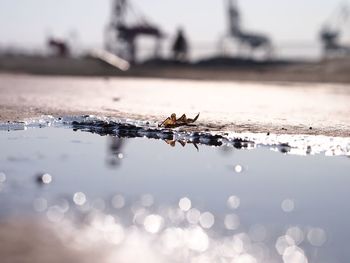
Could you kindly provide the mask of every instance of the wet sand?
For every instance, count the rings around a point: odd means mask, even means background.
[[[350,136],[350,86],[346,84],[329,84],[307,83],[275,82],[264,83],[254,82],[212,81],[130,78],[35,76],[20,74],[0,74],[0,122],[18,121],[43,115],[63,116],[68,115],[94,114],[98,116],[108,116],[161,121],[173,112],[179,114],[186,113],[190,118],[201,112],[196,129],[208,130],[244,132],[263,132],[295,134],[311,134],[335,136]]]

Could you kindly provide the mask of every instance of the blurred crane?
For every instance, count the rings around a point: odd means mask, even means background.
[[[249,48],[252,53],[256,50],[263,50],[267,56],[270,56],[272,52],[272,45],[270,39],[265,35],[258,33],[249,32],[244,30],[243,29],[241,21],[241,17],[236,0],[227,0],[228,11],[229,25],[229,36],[238,42],[238,44],[243,46]]]
[[[128,0],[113,0],[112,12],[111,19],[106,29],[106,36],[105,41],[106,49],[111,52],[132,63],[136,62],[137,53],[136,40],[141,35],[153,37],[156,41],[154,52],[154,56],[159,56],[160,42],[164,35],[158,27],[152,24],[143,15],[139,15]],[[134,21],[130,21],[132,15],[134,15]]]
[[[341,36],[345,29],[349,27],[350,6],[345,3],[340,6],[332,16],[327,20],[325,24],[321,29],[319,36],[324,48],[324,52],[326,56],[331,55],[343,55],[350,54],[350,46],[346,46],[340,43]]]

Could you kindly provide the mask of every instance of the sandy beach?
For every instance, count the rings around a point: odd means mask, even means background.
[[[206,130],[246,132],[263,132],[295,134],[309,134],[339,136],[350,136],[350,108],[348,103],[350,98],[350,88],[348,84],[295,83],[287,82],[267,82],[207,81],[142,78],[94,77],[79,77],[45,76],[18,74],[0,74],[0,122],[21,121],[27,118],[38,117],[42,115],[50,115],[57,116],[91,114],[99,116],[110,116],[114,117],[161,121],[173,112],[179,115],[185,113],[190,117],[200,112],[197,129]]]

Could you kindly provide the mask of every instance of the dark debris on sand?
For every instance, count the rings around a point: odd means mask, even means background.
[[[189,130],[184,131],[162,128],[154,128],[150,126],[138,126],[133,124],[108,121],[95,120],[93,121],[84,121],[80,122],[76,121],[72,122],[73,129],[95,133],[103,136],[106,135],[110,135],[117,136],[121,138],[131,138],[144,137],[152,139],[156,139],[189,142],[189,143],[213,146],[221,146],[225,142],[230,144],[234,147],[239,149],[242,148],[246,148],[250,145],[254,144],[253,142],[239,138],[231,139],[230,141],[225,137],[219,134],[213,134],[209,132],[187,131]]]

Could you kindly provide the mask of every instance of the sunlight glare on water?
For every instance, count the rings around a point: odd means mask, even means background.
[[[192,147],[171,147],[161,140],[133,139],[124,139],[120,147],[115,151],[116,140],[82,132],[75,132],[68,129],[46,128],[0,133],[1,144],[9,151],[0,151],[0,186],[0,216],[3,221],[10,220],[14,226],[9,227],[0,222],[0,230],[11,232],[12,227],[22,224],[11,215],[19,215],[30,224],[38,224],[38,235],[46,236],[51,230],[62,242],[65,253],[78,250],[80,255],[95,255],[99,262],[139,262],[140,258],[148,262],[202,262],[257,263],[279,262],[288,263],[331,262],[340,263],[350,256],[347,251],[349,215],[339,203],[349,198],[348,187],[350,180],[348,176],[349,161],[346,157],[302,156],[290,156],[264,149],[246,150],[233,149],[223,155],[220,147],[200,146],[198,151]],[[105,160],[114,152],[119,160],[118,166],[112,166]],[[242,164],[240,170],[232,176],[232,163]],[[22,239],[31,238],[28,228],[22,233]],[[31,243],[34,251],[42,248]],[[123,151],[123,159],[117,156]],[[22,156],[14,159],[8,156]],[[159,154],[163,158],[153,158]],[[54,245],[57,250],[61,245]],[[46,138],[38,140],[39,136]]]

